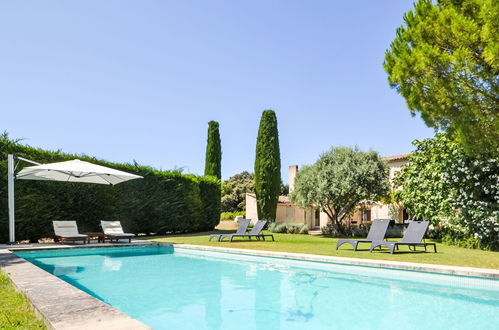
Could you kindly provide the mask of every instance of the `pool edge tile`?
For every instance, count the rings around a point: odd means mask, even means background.
[[[477,277],[495,279],[499,279],[499,270],[494,269],[478,268],[454,266],[431,264],[416,263],[382,260],[328,256],[297,253],[256,250],[221,247],[185,244],[159,243],[164,244],[173,245],[173,247],[222,252],[238,253],[250,255],[271,257],[311,261],[333,263],[362,266],[377,267],[401,270],[405,270],[446,274],[464,276]]]

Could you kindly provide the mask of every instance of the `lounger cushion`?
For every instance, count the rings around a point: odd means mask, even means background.
[[[132,233],[124,233],[123,229],[121,225],[120,221],[101,221],[101,227],[103,228],[103,232],[107,235],[109,236],[113,236],[118,237],[116,236],[125,237],[132,237],[136,235]]]
[[[76,221],[53,221],[54,232],[55,236],[66,238],[69,237],[75,238],[79,237],[83,238],[88,236],[87,235],[81,234],[78,231]]]

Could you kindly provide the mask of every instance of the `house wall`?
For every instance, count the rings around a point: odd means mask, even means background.
[[[290,193],[294,191],[294,186],[295,180],[298,170],[298,165],[290,165],[288,171],[288,179],[289,191]]]
[[[306,210],[302,209],[295,205],[286,203],[287,204],[278,204],[277,207],[276,221],[279,223],[291,222],[295,222],[306,223],[307,217]]]
[[[398,160],[396,161],[392,161],[388,163],[389,168],[390,170],[389,177],[390,181],[392,181],[394,177],[396,172],[400,171],[402,166],[408,163],[408,161],[406,160]]]
[[[277,209],[276,220],[279,223],[291,222],[298,223],[305,223],[311,228],[316,228],[315,223],[315,209],[313,208],[302,209],[293,203],[278,203]],[[255,195],[247,193],[246,196],[246,218],[251,219],[253,223],[258,219]],[[371,221],[377,218],[389,218],[389,209],[387,205],[375,205],[370,207],[370,219]],[[388,161],[389,171],[389,178],[391,182],[396,174],[400,170],[402,166],[408,163],[407,159],[402,159],[404,160]],[[290,192],[294,187],[294,179],[298,170],[298,165],[293,165],[289,167],[289,178]],[[325,226],[331,221],[325,212],[320,212],[318,221],[319,227]],[[362,220],[362,213],[359,207],[353,214],[348,221],[352,221],[359,224]],[[403,211],[400,210],[399,222],[403,222]]]
[[[324,212],[320,212],[320,227],[323,227],[327,225],[330,221],[330,219],[328,215]]]
[[[312,208],[303,209],[296,205],[291,203],[278,203],[277,207],[276,216],[276,222],[279,223],[303,223],[308,224],[309,228],[313,228],[315,217],[315,210]],[[255,195],[246,193],[246,218],[251,219],[254,224],[258,219],[256,200]]]
[[[247,219],[251,219],[253,223],[257,221],[258,219],[257,208],[256,199],[254,195],[247,193],[246,194],[246,217]]]

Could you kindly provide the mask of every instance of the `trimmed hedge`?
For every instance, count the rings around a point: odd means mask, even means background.
[[[221,211],[221,183],[216,177],[210,176],[206,176],[202,177],[197,177],[199,183],[201,200],[203,205],[204,214],[205,220],[199,230],[211,230],[219,224]]]
[[[52,220],[77,220],[80,232],[91,231],[99,231],[100,220],[119,220],[127,232],[152,234],[160,234],[180,232],[190,232],[213,229],[219,223],[220,211],[220,200],[215,197],[220,195],[220,181],[213,177],[199,177],[192,175],[184,175],[179,172],[160,171],[136,164],[116,164],[83,155],[73,155],[36,149],[10,140],[5,132],[0,139],[0,242],[6,242],[8,238],[7,154],[11,153],[26,158],[45,163],[69,160],[76,158],[136,174],[142,175],[144,179],[131,180],[114,186],[93,184],[22,180],[15,181],[16,229],[16,239],[34,242],[41,238],[53,236]],[[30,164],[21,163],[18,169]]]

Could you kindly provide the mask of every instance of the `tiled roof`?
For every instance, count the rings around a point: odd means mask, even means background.
[[[288,196],[279,196],[278,199],[278,203],[293,203],[290,200]]]
[[[383,159],[390,162],[391,161],[406,160],[411,154],[409,153],[404,154],[397,155],[382,157],[382,159]]]

